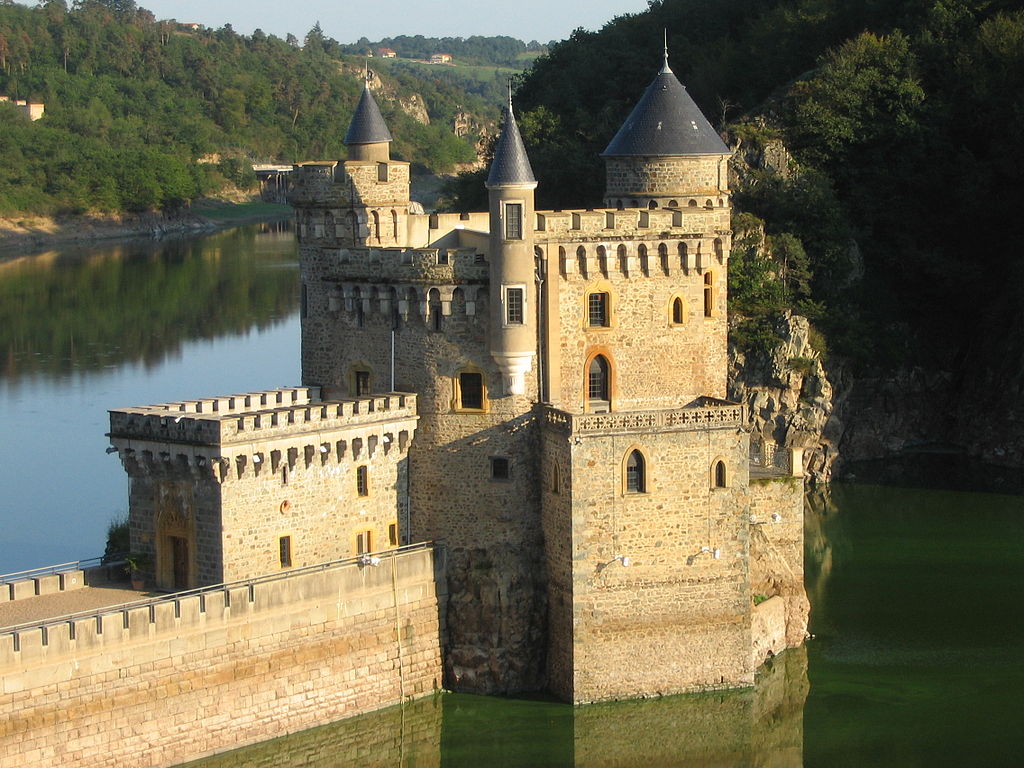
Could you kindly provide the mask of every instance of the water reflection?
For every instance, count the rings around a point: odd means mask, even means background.
[[[243,766],[288,766],[292,768],[322,768],[339,765],[388,766],[441,766],[451,768],[562,766],[577,768],[623,768],[731,766],[758,766],[788,768],[802,765],[803,709],[807,688],[807,653],[802,649],[784,653],[760,673],[754,689],[575,707],[551,702],[447,694],[288,736],[189,764],[190,768],[239,768]]]
[[[16,258],[0,263],[0,377],[14,380],[32,372],[55,376],[100,370],[138,360],[150,366],[179,349],[183,341],[214,338],[268,325],[292,313],[297,306],[296,253],[290,222],[237,228],[200,238],[148,241],[55,251]]]
[[[0,484],[0,521],[19,521],[5,529],[5,547],[0,552],[0,574],[102,554],[107,524],[127,508],[127,478],[117,459],[106,454],[107,409],[296,384],[300,379],[296,247],[289,225],[247,226],[198,238],[99,245],[19,257],[0,262]]]

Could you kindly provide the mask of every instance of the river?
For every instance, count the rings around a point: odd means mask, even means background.
[[[861,766],[1018,765],[1024,762],[1024,732],[1017,716],[1024,675],[1024,638],[1013,600],[1024,588],[1024,499],[1018,495],[900,487],[896,485],[836,484],[828,496],[812,497],[807,509],[807,584],[812,603],[812,641],[775,659],[752,690],[573,708],[541,699],[509,700],[446,694],[206,759],[195,766],[489,766]],[[286,225],[247,226],[191,240],[131,243],[21,256],[0,261],[0,512],[5,531],[0,573],[101,554],[108,521],[126,511],[127,478],[114,455],[106,455],[106,409],[299,383],[296,244]]]

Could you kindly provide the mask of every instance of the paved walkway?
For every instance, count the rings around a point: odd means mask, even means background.
[[[155,593],[135,591],[122,584],[112,584],[80,588],[76,590],[32,597],[0,603],[0,629],[7,627],[120,604],[140,600],[151,596]]]

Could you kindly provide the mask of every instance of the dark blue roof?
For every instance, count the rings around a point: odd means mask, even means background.
[[[365,86],[344,139],[344,144],[348,146],[353,145],[392,142],[392,137],[368,86]]]
[[[601,156],[673,156],[730,154],[729,150],[668,66],[667,61]]]
[[[511,103],[505,107],[504,125],[494,154],[486,184],[486,187],[537,184],[511,107]]]

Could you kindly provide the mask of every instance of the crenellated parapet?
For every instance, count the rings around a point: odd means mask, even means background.
[[[287,388],[222,397],[178,402],[111,411],[110,439],[130,476],[211,479],[219,483],[277,472],[285,467],[291,472],[350,461],[363,461],[374,458],[377,453],[404,455],[416,429],[416,395],[395,393],[332,401],[320,401],[319,388]]]
[[[712,429],[739,429],[743,423],[743,405],[713,398],[703,397],[684,408],[584,414],[571,413],[545,405],[541,410],[544,427],[571,437],[590,436],[601,436],[650,432],[688,432]]]

